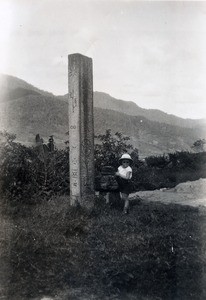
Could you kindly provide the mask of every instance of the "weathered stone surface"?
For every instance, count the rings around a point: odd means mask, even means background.
[[[93,98],[93,84],[92,63],[92,59],[80,54],[72,54],[68,56],[68,72],[69,94],[69,134],[70,156],[70,199],[71,205],[79,204],[86,207],[92,205],[94,197],[94,143]]]

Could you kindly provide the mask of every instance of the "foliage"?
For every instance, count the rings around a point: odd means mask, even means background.
[[[170,188],[182,182],[185,182],[189,180],[195,180],[206,177],[206,152],[197,153],[183,152],[184,151],[178,152],[177,152],[155,157],[156,156],[147,157],[145,160],[146,164],[140,165],[138,169],[134,168],[133,176],[136,190],[151,190],[163,188],[163,187]]]
[[[199,152],[204,151],[204,145],[206,144],[206,140],[204,139],[198,139],[198,140],[194,142],[192,148],[196,150],[197,151],[201,151]]]
[[[105,133],[106,134],[95,136],[96,140],[97,138],[97,142],[95,145],[95,168],[98,172],[99,171],[101,170],[103,166],[108,165],[112,166],[116,169],[118,167],[119,163],[118,161],[122,154],[129,151],[129,150],[133,149],[133,146],[127,142],[131,139],[127,136],[123,136],[123,134],[118,132],[116,132],[113,136],[111,129],[107,129]]]
[[[1,153],[0,158],[1,171],[0,169],[1,186],[2,192],[8,195],[12,202],[18,201],[23,202],[33,201],[32,198],[35,194],[37,196],[43,195],[47,197],[53,194],[58,194],[69,193],[69,153],[65,150],[58,150],[47,146],[41,142],[34,147],[27,147],[19,143],[15,142],[15,136],[3,131],[1,134],[1,145],[0,149]],[[51,146],[51,139],[49,144]],[[53,151],[49,150],[53,149]]]
[[[163,168],[168,164],[168,157],[165,155],[161,156],[151,156],[146,158],[146,163],[148,167],[152,167]]]
[[[36,179],[35,172],[36,174],[36,170],[33,162],[35,158],[35,152],[30,148],[25,147],[19,143],[14,142],[15,136],[10,134],[4,131],[1,135],[1,140],[4,140],[1,144],[1,148],[0,163],[1,167],[0,171],[1,185],[2,191],[14,197],[23,196],[27,198],[27,195],[36,192],[37,186],[35,179]]]
[[[33,202],[39,196],[43,196],[46,200],[53,195],[69,195],[69,145],[63,151],[56,148],[53,136],[50,136],[47,144],[43,142],[39,135],[36,136],[36,146],[32,147],[27,147],[15,141],[15,135],[3,131],[0,135],[1,142],[0,147],[0,163],[1,167],[0,174],[1,186],[2,192],[10,198],[12,203]],[[134,149],[129,142],[130,138],[118,132],[113,135],[109,128],[104,135],[99,135],[96,137],[95,152],[95,179],[99,178],[102,167],[108,165],[112,167],[116,170],[119,164],[118,161],[122,154],[129,151],[133,161],[132,167],[133,171],[133,180],[134,191],[159,189],[164,187],[168,188],[173,187],[179,183],[206,177],[206,152],[199,152],[195,153],[185,152],[177,152],[159,156],[152,156],[148,157],[143,161],[139,160],[138,149]]]
[[[128,293],[135,299],[195,299],[199,299],[200,292],[201,270],[205,267],[205,258],[200,239],[204,240],[206,216],[204,211],[200,216],[199,209],[169,205],[140,203],[132,208],[131,214],[121,219],[119,210],[123,208],[109,209],[99,197],[91,214],[80,208],[73,208],[68,206],[68,197],[59,196],[69,194],[69,151],[56,149],[40,142],[34,147],[27,147],[15,142],[15,135],[4,132],[1,134],[0,157],[0,170],[1,188],[10,201],[21,203],[21,210],[12,216],[10,241],[5,234],[3,242],[6,248],[5,256],[10,262],[10,276],[9,299],[30,299],[46,295],[57,295],[59,289],[70,291],[74,288],[79,288],[83,290],[83,295],[91,294],[88,299],[105,299],[119,299]],[[104,165],[117,166],[119,158],[123,152],[130,150],[133,161],[133,178],[136,190],[153,189],[164,187],[171,187],[181,182],[206,176],[206,152],[198,153],[178,152],[167,155],[146,158],[144,162],[139,160],[138,150],[128,145],[129,138],[117,133],[114,137],[109,129],[105,135],[99,136],[99,143],[95,147],[95,162],[97,170]],[[75,296],[65,295],[58,299],[71,299]],[[31,202],[37,204],[32,207],[26,204]],[[54,194],[60,195],[54,198]]]
[[[54,152],[50,152],[47,158],[47,182],[46,184],[47,188],[50,192],[50,194],[58,194],[60,195],[69,194],[69,152],[64,150],[55,150]]]

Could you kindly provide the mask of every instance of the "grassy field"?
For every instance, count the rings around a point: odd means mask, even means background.
[[[10,225],[9,234],[1,237],[1,260],[8,261],[7,268],[1,269],[0,278],[7,278],[5,285],[6,297],[2,290],[1,299],[17,300],[32,299],[39,299],[46,295],[59,300],[99,299],[144,300],[185,300],[206,299],[206,211],[203,209],[177,205],[166,205],[159,203],[148,203],[133,200],[130,215],[122,215],[122,204],[107,206],[101,198],[97,198],[93,212],[87,212],[80,208],[72,208],[68,206],[68,199],[63,197],[52,199],[47,202],[39,200],[39,204],[12,208],[5,204],[2,209],[3,221]]]

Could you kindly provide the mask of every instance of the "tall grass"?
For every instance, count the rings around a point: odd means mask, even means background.
[[[120,203],[114,207],[108,207],[101,198],[97,198],[93,211],[88,212],[81,208],[73,208],[68,205],[68,197],[53,197],[47,202],[38,200],[39,204],[21,206],[20,210],[8,210],[12,231],[9,242],[10,248],[8,254],[11,270],[9,278],[9,284],[8,299],[31,299],[45,295],[56,296],[56,299],[153,299],[171,300],[178,299],[184,300],[205,299],[206,293],[204,284],[206,263],[205,246],[206,213],[201,209],[175,205],[166,205],[154,203],[134,202],[130,213],[127,217],[121,214],[122,207]],[[70,294],[72,290],[78,291],[72,298]]]

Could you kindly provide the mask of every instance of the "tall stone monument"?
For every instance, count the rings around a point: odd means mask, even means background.
[[[88,208],[92,206],[94,198],[94,137],[93,104],[93,80],[92,59],[80,54],[72,54],[68,56],[68,75],[69,97],[69,136],[70,158],[70,204],[75,205],[80,204],[80,205]]]

